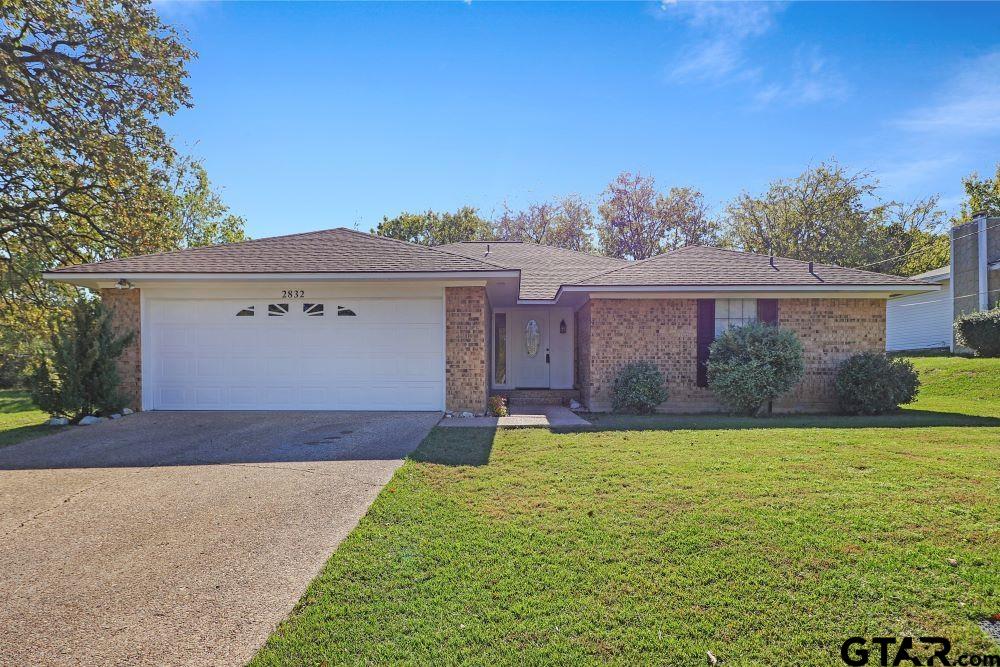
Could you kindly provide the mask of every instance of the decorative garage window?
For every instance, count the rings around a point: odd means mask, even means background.
[[[757,321],[757,299],[715,299],[714,332],[716,337],[727,329],[740,326]]]
[[[238,317],[253,317],[255,314],[254,310],[254,306],[248,306],[248,307],[240,310],[236,315]]]
[[[337,306],[337,316],[348,316],[353,317],[357,314],[352,310],[342,306]]]
[[[303,306],[303,312],[306,316],[313,317],[319,317],[324,316],[324,304],[304,303]]]
[[[287,303],[268,304],[268,317],[282,317],[289,313],[289,304]]]

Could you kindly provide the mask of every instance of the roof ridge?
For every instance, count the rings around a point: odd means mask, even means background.
[[[811,264],[816,268],[822,269],[844,271],[891,279],[898,282],[892,284],[931,284],[915,278],[883,273],[868,271],[833,264],[814,262],[781,256],[775,256],[749,251],[698,244],[690,244],[641,260],[635,261],[623,266],[600,272],[586,277],[580,280],[587,282],[660,259],[692,249],[702,249],[765,259],[772,258],[785,262],[789,262],[801,267]],[[564,285],[573,286],[581,283],[565,283]]]
[[[425,245],[391,237],[363,232],[359,230],[346,228],[340,228],[346,231],[363,236],[370,239],[390,241],[410,247],[444,253],[454,257],[460,257],[472,261],[478,262],[493,268],[500,268],[506,270],[511,270],[498,264],[448,251],[441,250],[441,246],[435,246]]]
[[[778,255],[772,255],[751,251],[740,250],[713,246],[705,246],[698,244],[694,244],[698,247],[715,250],[770,259],[772,257],[776,260],[788,262],[792,262],[803,265],[808,264],[812,264],[816,267],[823,268],[830,268],[886,277],[899,278],[906,280],[912,280],[913,277],[901,276],[880,272],[869,271],[864,269],[845,266],[811,260],[804,260]]]
[[[623,259],[611,256],[598,254],[593,252],[583,251],[565,247],[540,243],[532,241],[516,240],[508,240],[474,241],[466,240],[431,247],[442,248],[449,245],[466,244],[488,244],[495,243],[529,245],[579,255],[585,256],[589,258],[625,262],[629,261]]]
[[[601,271],[586,277],[582,280],[591,280],[598,277],[644,264],[656,259],[678,252],[687,248],[694,247],[693,245],[689,245],[673,249],[663,253],[641,260],[630,261],[626,260],[626,264],[605,271]],[[572,285],[577,283],[567,283],[567,285]]]
[[[196,251],[210,251],[215,249],[281,239],[322,234],[332,232],[342,228],[329,228],[322,230],[316,230],[276,236],[243,239],[239,241],[232,241],[208,245],[172,249],[123,257],[110,258],[86,263],[87,265],[96,264],[103,264],[141,257],[154,257]],[[55,271],[81,265],[62,265],[50,270]]]

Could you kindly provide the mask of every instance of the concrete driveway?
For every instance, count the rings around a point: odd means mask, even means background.
[[[247,412],[207,413],[140,413],[118,421],[78,427],[0,450],[0,664],[211,665],[244,664],[288,612],[341,540],[351,531],[398,466],[441,416],[436,413]]]

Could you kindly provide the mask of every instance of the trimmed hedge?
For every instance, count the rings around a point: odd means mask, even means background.
[[[971,313],[961,316],[954,324],[957,343],[973,350],[978,357],[1000,357],[1000,305],[990,310]]]
[[[615,412],[646,414],[652,413],[658,405],[666,401],[668,397],[668,393],[663,375],[656,366],[649,362],[643,361],[628,363],[618,373],[615,378],[612,389],[612,407]]]
[[[717,398],[734,412],[743,415],[756,415],[763,411],[769,403],[788,391],[804,376],[803,349],[797,336],[792,331],[764,323],[752,323],[725,331],[711,344],[708,365],[708,385]]]
[[[916,397],[920,382],[912,363],[905,359],[889,357],[883,353],[866,352],[857,354],[844,361],[839,368],[836,380],[836,389],[840,406],[843,412],[850,414],[874,415],[897,410],[900,405],[912,402]]]

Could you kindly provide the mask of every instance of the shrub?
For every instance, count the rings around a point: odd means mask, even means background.
[[[973,350],[977,356],[986,357],[1000,357],[1000,305],[990,310],[971,313],[961,316],[954,324],[957,343]]]
[[[729,329],[721,334],[711,345],[708,366],[708,386],[718,399],[736,413],[744,415],[755,415],[761,412],[769,403],[789,390],[802,378],[804,371],[803,350],[798,338],[792,331],[761,323],[753,323]]]
[[[51,350],[39,358],[28,382],[32,398],[41,409],[54,416],[64,416],[76,421],[89,414],[109,414],[120,411],[126,400],[118,393],[119,377],[114,363],[134,337],[132,333],[118,337],[113,334],[109,316],[100,301],[80,299],[73,305],[70,320],[57,328],[51,339]]]
[[[506,396],[502,395],[492,395],[488,401],[488,413],[496,417],[505,417],[509,415],[508,400]]]
[[[615,412],[646,414],[652,413],[657,406],[667,400],[668,396],[663,375],[656,366],[649,362],[640,361],[627,364],[620,370],[615,378],[612,389],[612,405]]]
[[[900,405],[914,401],[919,387],[919,380],[912,363],[906,359],[889,357],[883,353],[866,352],[854,355],[841,364],[836,379],[836,389],[841,410],[849,414],[879,414],[898,409]]]

